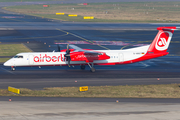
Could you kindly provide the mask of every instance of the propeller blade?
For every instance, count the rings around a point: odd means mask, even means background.
[[[69,49],[69,44],[67,44],[67,49]]]
[[[69,54],[70,52],[69,48],[69,44],[67,44],[67,49],[66,53]]]
[[[70,57],[70,54],[65,54],[64,57]]]
[[[66,54],[63,56],[67,58],[65,59],[68,61],[68,65],[70,68],[70,59],[71,61],[70,56],[69,44],[67,44],[67,47]]]
[[[70,68],[70,57],[68,57],[68,65]]]

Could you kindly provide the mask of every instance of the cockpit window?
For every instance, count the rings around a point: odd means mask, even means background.
[[[23,56],[17,55],[15,56],[13,57],[15,58],[23,58]]]

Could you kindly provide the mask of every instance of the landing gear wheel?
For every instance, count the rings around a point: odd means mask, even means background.
[[[94,67],[92,67],[91,70],[91,72],[95,73],[94,72],[96,71]]]
[[[10,69],[13,71],[15,71],[15,68],[13,67]]]
[[[85,69],[85,65],[81,65],[80,67],[82,71],[83,70]]]
[[[91,69],[90,71],[94,73],[96,71],[94,67],[93,68],[94,64],[92,63],[87,63]],[[91,66],[91,64],[92,64],[92,65]]]

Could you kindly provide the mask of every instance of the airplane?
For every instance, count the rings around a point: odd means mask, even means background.
[[[80,67],[83,71],[85,69],[85,65],[89,65],[91,72],[95,72],[96,71],[94,67],[94,65],[114,65],[129,64],[159,57],[164,56],[168,54],[167,50],[169,46],[173,34],[177,27],[158,27],[157,30],[159,30],[156,36],[151,44],[149,45],[122,50],[101,50],[83,49],[76,46],[67,44],[67,49],[62,50],[61,51],[59,47],[59,52],[38,52],[20,53],[16,55],[15,56],[4,63],[4,66],[11,66],[11,70],[15,70],[15,67],[22,66],[40,66],[38,67],[45,66],[64,66],[68,65],[69,66],[80,65]]]

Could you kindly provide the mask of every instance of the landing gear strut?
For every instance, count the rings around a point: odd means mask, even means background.
[[[80,67],[82,71],[83,70],[85,69],[85,65],[81,65]]]
[[[11,66],[11,71],[15,71],[15,70],[14,66]]]
[[[90,64],[89,62],[88,64],[91,69],[91,72],[95,72],[96,70],[93,66],[95,65],[92,63]]]

